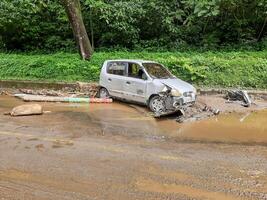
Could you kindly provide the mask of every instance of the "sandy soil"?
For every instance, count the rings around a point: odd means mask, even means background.
[[[266,102],[260,101],[257,105],[246,110],[242,107],[237,109],[237,105],[226,105],[227,113],[205,120],[191,123],[179,124],[174,120],[175,116],[159,119],[155,119],[150,115],[145,107],[134,106],[123,103],[116,103],[105,105],[43,103],[44,109],[52,112],[40,116],[18,117],[5,116],[1,114],[10,110],[14,106],[24,103],[8,96],[0,96],[0,200],[7,200],[37,200],[72,199],[89,200],[93,199],[136,200],[177,199],[181,200],[198,199],[230,200],[245,199],[267,199],[267,110],[255,111],[265,106]],[[200,101],[206,101],[217,106],[216,101],[222,101],[221,98],[200,97]]]

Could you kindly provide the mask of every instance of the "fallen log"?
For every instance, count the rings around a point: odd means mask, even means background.
[[[14,96],[27,102],[57,102],[74,103],[112,103],[113,101],[112,99],[96,98],[82,98],[64,97],[44,96],[40,95],[36,95],[20,94],[15,94]]]

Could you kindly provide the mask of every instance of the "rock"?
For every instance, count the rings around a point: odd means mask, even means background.
[[[14,108],[13,109],[10,113],[11,116],[22,116],[35,115],[39,115],[43,114],[43,109],[41,105],[37,104],[26,104],[24,105],[18,106]]]

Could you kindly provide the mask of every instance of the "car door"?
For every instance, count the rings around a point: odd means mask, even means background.
[[[128,65],[128,63],[124,62],[119,62],[115,61],[113,62],[109,62],[107,65],[107,71],[106,78],[107,88],[111,96],[116,97],[123,98],[123,84],[125,80],[126,76],[127,73],[126,73]]]
[[[142,103],[146,103],[146,88],[147,82],[145,79],[146,76],[141,66],[135,63],[128,63],[127,70],[127,77],[125,80],[123,85],[124,97],[126,100],[138,102]]]

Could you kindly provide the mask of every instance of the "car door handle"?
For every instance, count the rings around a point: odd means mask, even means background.
[[[113,80],[110,78],[108,78],[108,81],[111,82]]]
[[[127,81],[126,83],[127,85],[131,84],[131,82]]]

